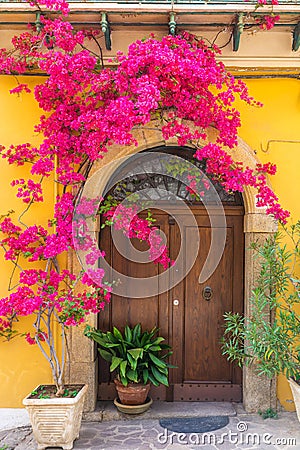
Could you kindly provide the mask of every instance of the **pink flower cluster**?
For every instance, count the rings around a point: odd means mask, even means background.
[[[69,22],[65,21],[60,17],[53,19],[48,19],[44,17],[41,17],[41,22],[43,26],[43,32],[47,34],[44,42],[47,48],[51,48],[54,44],[66,52],[70,52],[74,51],[75,47],[80,44],[83,44],[85,38],[85,34],[83,31],[79,31],[73,34],[73,27]]]
[[[32,6],[36,8],[40,8],[40,7],[44,6],[48,9],[61,12],[65,15],[68,15],[69,11],[69,6],[67,1],[65,0],[27,0],[30,4]]]
[[[19,166],[24,165],[26,161],[32,163],[38,155],[38,151],[36,148],[32,147],[30,143],[24,143],[26,144],[15,145],[17,146],[12,145],[7,149],[1,145],[1,150],[2,158],[7,158],[9,164],[15,164]]]
[[[126,236],[130,239],[136,238],[146,242],[149,246],[149,256],[150,260],[157,264],[160,263],[166,269],[173,263],[169,257],[167,247],[163,243],[162,237],[160,235],[157,227],[153,226],[149,220],[141,218],[137,215],[137,207],[120,204],[104,213],[104,216],[111,221],[116,230],[122,230]]]
[[[278,5],[278,0],[257,0],[257,4],[260,6],[266,5],[269,4],[274,5]]]
[[[279,4],[279,0],[257,0],[255,10],[257,10],[264,7],[265,6],[271,6],[271,10],[270,14],[266,14],[254,15],[254,18],[258,25],[262,30],[269,30],[273,28],[276,23],[280,21],[280,16],[275,14],[273,11],[273,7]]]
[[[96,286],[86,275],[82,282],[89,286],[93,286],[94,289],[92,293],[89,292],[75,293],[74,288],[74,284],[76,277],[68,271],[64,269],[60,274],[55,270],[51,270],[47,272],[40,269],[23,270],[20,274],[19,285],[16,290],[7,297],[1,299],[0,306],[0,316],[4,317],[0,322],[0,335],[5,336],[10,336],[12,325],[18,316],[36,315],[40,313],[42,309],[48,310],[55,309],[57,312],[57,316],[65,326],[76,325],[82,322],[87,314],[96,312],[104,308],[105,303],[109,301],[110,297],[110,292],[109,288]],[[39,330],[32,338],[30,333],[26,333],[25,337],[28,343],[33,344],[38,340],[47,340],[47,331],[43,331]]]
[[[24,84],[19,84],[19,85],[12,89],[10,91],[11,94],[19,94],[24,91],[26,93],[30,93],[31,91],[28,87],[28,85]]]
[[[73,195],[70,193],[66,193],[57,198],[57,202],[55,208],[54,218],[49,221],[49,228],[56,226],[56,232],[51,233],[40,225],[35,225],[27,227],[23,230],[12,223],[11,218],[5,218],[0,224],[0,231],[6,235],[0,243],[5,250],[5,259],[15,261],[22,255],[30,261],[35,261],[43,259],[55,258],[60,254],[73,247],[72,233],[73,201]],[[41,201],[39,195],[39,185],[33,189],[28,179],[27,187],[31,187],[29,199],[27,196],[27,191],[23,189],[24,185],[24,179],[13,181],[13,185],[17,185],[21,184],[22,187],[17,196],[21,198],[27,203],[30,201]]]
[[[0,242],[5,251],[5,259],[13,261],[17,261],[20,257],[29,258],[29,261],[35,261],[39,259],[43,252],[43,248],[45,244],[45,240],[48,232],[41,226],[35,225],[28,227],[23,230],[12,223],[10,218],[5,218],[0,225],[0,231],[6,235]]]
[[[249,186],[254,187],[257,191],[257,206],[262,206],[266,207],[266,213],[273,215],[275,219],[279,220],[285,224],[290,213],[282,208],[278,202],[278,198],[274,193],[267,185],[267,181],[266,174],[276,174],[276,165],[269,163],[263,164],[258,164],[255,170],[248,167],[244,168],[241,162],[235,163],[232,158],[219,144],[210,143],[196,150],[195,157],[200,160],[207,159],[206,169],[208,174],[211,174],[219,180],[227,191],[238,191],[243,192],[245,186]]]
[[[37,343],[37,340],[40,341],[44,342],[47,338],[48,340],[48,336],[46,332],[42,332],[40,331],[35,334],[33,338],[29,332],[25,334],[25,338],[27,342],[31,345],[33,345]]]
[[[281,16],[277,15],[271,14],[273,15],[265,15],[261,18],[257,18],[257,22],[258,22],[260,28],[264,30],[269,30],[273,28],[276,22],[277,23],[279,21],[280,17]]]
[[[23,179],[17,179],[19,180],[14,180],[11,182],[11,186],[19,186],[17,192],[16,196],[21,199],[24,203],[37,202],[43,202],[42,187],[40,183],[35,183],[33,180],[29,179],[26,181]]]

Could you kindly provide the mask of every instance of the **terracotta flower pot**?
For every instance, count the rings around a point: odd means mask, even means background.
[[[130,383],[125,387],[119,380],[115,379],[114,381],[117,389],[119,399],[122,404],[127,405],[140,405],[145,403],[149,392],[150,387],[150,383],[146,384],[146,385],[138,383]]]

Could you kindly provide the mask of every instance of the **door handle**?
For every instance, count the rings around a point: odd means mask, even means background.
[[[210,301],[212,297],[213,293],[212,288],[208,286],[206,286],[202,291],[202,296],[206,301]]]

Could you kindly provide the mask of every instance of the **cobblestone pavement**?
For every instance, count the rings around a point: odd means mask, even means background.
[[[183,449],[228,450],[244,450],[249,449],[271,450],[269,449],[285,450],[289,449],[300,450],[300,426],[295,413],[281,412],[278,419],[262,419],[259,415],[239,414],[230,418],[229,425],[217,431],[205,434],[180,434],[171,432],[161,428],[157,419],[138,419],[96,422],[83,422],[79,440],[74,442],[74,450],[100,450],[104,449],[115,450],[159,450],[163,449],[176,450]],[[0,450],[36,450],[36,445],[30,427],[21,427],[14,430],[0,432]]]

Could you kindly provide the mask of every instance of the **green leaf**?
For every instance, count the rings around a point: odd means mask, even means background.
[[[168,376],[168,367],[163,368],[157,367],[155,368],[161,373],[167,376]]]
[[[148,377],[150,382],[155,386],[159,386],[159,383],[150,372],[148,375]]]
[[[111,362],[112,360],[113,355],[107,351],[100,348],[98,348],[98,350],[100,354],[101,357],[106,361]]]
[[[120,380],[123,385],[126,386],[128,385],[128,381],[126,377],[125,377],[120,374]]]
[[[135,370],[137,366],[137,360],[134,359],[130,354],[131,353],[127,353],[127,358],[129,362],[130,366],[133,370]]]
[[[160,346],[162,349],[163,350],[168,349],[172,349],[170,348],[172,347],[167,344],[160,344]]]
[[[121,363],[123,361],[122,358],[121,358],[114,356],[113,355],[112,360],[110,367],[110,372],[113,372]]]
[[[137,383],[138,381],[138,375],[136,370],[131,370],[131,369],[127,371],[127,378],[132,381]]]
[[[143,349],[146,351],[149,350],[152,345],[151,341],[150,343],[143,345]]]
[[[162,337],[157,337],[153,342],[152,340],[152,345],[157,345],[164,341],[165,339]]]
[[[91,332],[89,337],[90,337],[96,342],[102,346],[105,347],[107,346],[107,341],[100,335],[96,333]]]
[[[115,327],[113,327],[113,335],[118,339],[121,341],[123,341],[123,337],[120,331]]]
[[[150,350],[153,352],[157,352],[162,350],[161,346],[157,345],[152,345],[149,347],[149,351]]]
[[[126,325],[125,330],[125,337],[126,341],[130,343],[131,341],[132,343],[132,332],[128,325]]]
[[[114,333],[111,333],[110,331],[106,333],[106,337],[108,341],[109,340],[112,343],[118,343],[118,341],[113,334]]]
[[[170,386],[169,385],[167,376],[164,375],[155,368],[157,367],[151,367],[151,370],[153,375],[157,381],[157,382],[166,386]]]
[[[108,348],[120,347],[119,346],[121,345],[118,343],[108,343],[110,342],[106,343],[103,345],[103,347]]]
[[[138,348],[134,349],[128,350],[128,353],[136,360],[143,357],[143,348]]]
[[[141,329],[141,324],[138,324],[134,327],[133,332],[133,337],[132,342],[140,346]]]
[[[145,347],[147,344],[151,344],[150,338],[150,334],[146,331],[142,334],[141,341],[141,347]]]
[[[143,372],[143,380],[144,384],[148,384],[147,383],[149,379],[149,373],[148,369],[144,369]]]
[[[157,332],[158,334],[159,329],[158,327],[154,327],[150,332],[149,334],[149,338],[152,339]],[[164,339],[163,337],[162,339]]]
[[[120,372],[121,376],[125,377],[126,375],[126,371],[127,363],[129,363],[125,360],[126,361],[122,361],[120,364]]]
[[[158,358],[156,356],[149,352],[149,356],[153,363],[159,367],[163,367],[162,368],[166,367],[166,363]]]
[[[167,366],[169,368],[178,368],[178,366],[174,365],[168,363]]]

